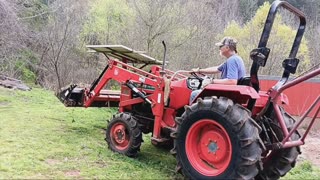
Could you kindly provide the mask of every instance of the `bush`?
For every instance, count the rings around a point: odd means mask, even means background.
[[[27,83],[34,83],[36,79],[36,71],[34,67],[34,64],[36,64],[38,60],[34,53],[30,50],[25,50],[20,53],[15,61],[16,61],[15,66],[16,73],[19,79],[21,79]]]

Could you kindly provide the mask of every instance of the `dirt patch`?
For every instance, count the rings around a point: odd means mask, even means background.
[[[305,140],[305,144],[301,146],[301,148],[302,154],[299,156],[298,161],[299,162],[306,160],[311,162],[314,165],[320,168],[320,132],[312,131],[307,135],[307,136]]]
[[[298,157],[298,163],[304,161],[308,161],[312,163],[314,165],[320,168],[320,122],[320,118],[316,118],[316,119],[309,133],[306,137],[304,146],[303,144],[301,147],[300,145],[302,154],[301,153]],[[301,136],[304,134],[310,123],[312,119],[313,118],[307,117],[306,119],[301,125],[299,129],[299,132]],[[294,118],[296,121],[300,120],[300,117],[294,116]]]
[[[54,165],[62,163],[58,160],[52,159],[48,159],[44,161],[46,162],[46,163],[50,165]]]
[[[7,102],[0,102],[0,107],[5,107],[9,105],[11,103]]]
[[[107,167],[107,163],[106,162],[102,160],[99,160],[94,162],[99,166],[97,167],[103,168]]]
[[[38,173],[36,174],[31,176],[24,177],[26,178],[23,179],[53,179],[48,176],[40,173]]]
[[[65,172],[65,176],[70,177],[76,177],[80,176],[80,171],[78,170],[73,170]]]

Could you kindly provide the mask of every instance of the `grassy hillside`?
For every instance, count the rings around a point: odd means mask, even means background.
[[[156,178],[158,179],[182,177],[174,174],[175,160],[167,151],[155,148],[151,145],[149,136],[144,137],[145,143],[141,146],[142,152],[138,158],[133,159],[113,153],[108,149],[104,140],[104,128],[106,127],[107,121],[116,111],[115,109],[96,108],[65,108],[54,96],[52,92],[38,89],[34,89],[29,92],[16,91],[5,89],[0,87],[0,132],[1,136],[0,141],[0,179],[15,178],[13,179],[30,178],[72,178],[127,179]]]
[[[115,109],[95,108],[65,108],[54,96],[52,92],[39,89],[36,88],[29,92],[15,91],[0,87],[0,175],[0,179],[24,179],[73,178],[77,179],[81,178],[100,179],[180,179],[183,177],[174,173],[175,163],[175,159],[170,155],[168,151],[156,148],[150,143],[150,136],[144,136],[144,143],[141,148],[141,152],[136,160],[112,152],[108,149],[104,140],[104,128],[106,127],[107,121],[116,111]],[[289,175],[285,178],[294,179],[320,177],[319,171],[315,171],[307,162],[298,167]]]

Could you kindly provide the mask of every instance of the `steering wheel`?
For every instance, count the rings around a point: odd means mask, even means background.
[[[201,73],[191,72],[190,74],[194,77],[199,80],[200,84],[199,82],[198,90],[199,89],[202,87],[204,79],[208,77],[206,74]]]
[[[206,78],[206,75],[202,73],[191,72],[190,74],[197,79],[201,81],[199,82],[202,82],[204,78],[205,76]],[[199,76],[200,74],[201,76],[202,77]]]

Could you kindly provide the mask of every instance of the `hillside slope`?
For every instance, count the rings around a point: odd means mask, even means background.
[[[31,91],[26,92],[10,90],[0,87],[0,179],[17,179],[70,178],[129,179],[155,179],[171,178],[181,177],[174,174],[175,160],[167,151],[157,149],[151,145],[149,136],[144,137],[146,143],[141,147],[142,151],[137,159],[133,159],[116,154],[107,149],[104,132],[108,120],[116,111],[115,109],[95,108],[66,108],[54,97],[53,92],[43,90],[35,88]]]

